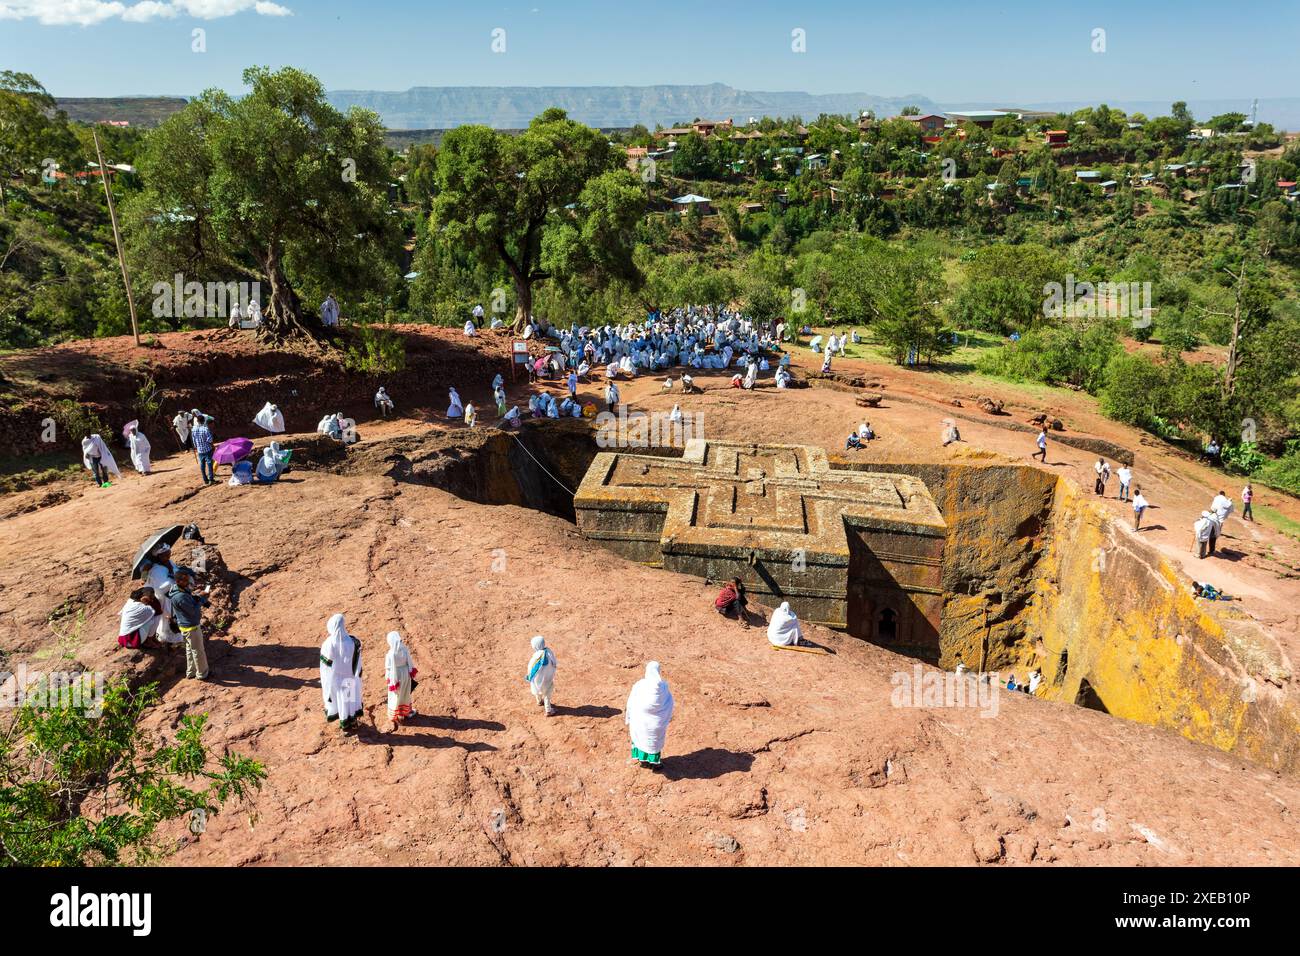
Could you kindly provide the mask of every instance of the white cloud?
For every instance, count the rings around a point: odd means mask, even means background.
[[[292,10],[269,0],[139,0],[133,3],[125,3],[118,0],[0,0],[0,19],[20,20],[33,19],[44,25],[92,25],[116,18],[128,22],[146,22],[159,19],[169,19],[184,15],[203,20],[219,19],[248,11],[265,16],[292,16]]]

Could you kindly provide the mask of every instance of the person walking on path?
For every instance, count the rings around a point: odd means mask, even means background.
[[[1047,437],[1045,428],[1040,430],[1036,440],[1037,450],[1031,457],[1038,457],[1043,464],[1046,464]]]

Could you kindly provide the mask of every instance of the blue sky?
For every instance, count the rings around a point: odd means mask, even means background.
[[[744,89],[924,95],[941,102],[1177,99],[1300,96],[1300,2],[1272,0],[1236,6],[1202,0],[1082,3],[955,0],[820,2],[633,0],[527,0],[523,3],[298,0],[0,0],[0,67],[34,73],[54,95],[194,94],[212,85],[238,91],[243,67],[254,64],[299,66],[319,76],[328,89],[402,90],[415,85],[632,85],[721,82]],[[206,53],[192,52],[192,29],[206,30]],[[807,52],[793,53],[791,31],[805,30]],[[492,30],[505,29],[505,53],[492,52]],[[1105,29],[1105,52],[1093,52],[1093,30]]]

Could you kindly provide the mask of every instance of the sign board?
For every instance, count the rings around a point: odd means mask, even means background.
[[[512,381],[515,377],[519,366],[528,366],[530,359],[527,342],[517,340],[512,343]]]

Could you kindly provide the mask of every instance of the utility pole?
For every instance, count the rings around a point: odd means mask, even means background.
[[[136,346],[141,345],[136,311],[128,269],[125,258],[112,194],[109,182],[109,173],[104,161],[96,130],[92,126],[92,134],[96,148],[98,161],[107,201],[114,238],[129,308],[133,336]]]

